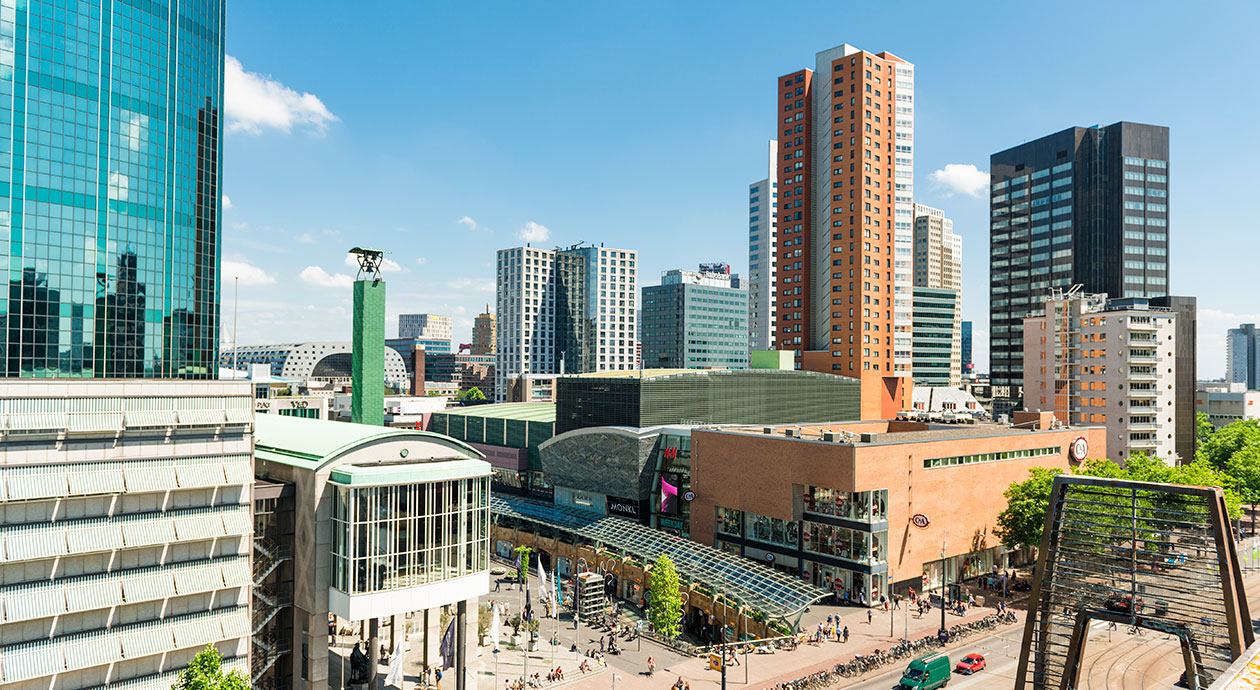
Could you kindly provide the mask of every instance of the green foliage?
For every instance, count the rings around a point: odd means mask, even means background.
[[[462,401],[484,401],[487,399],[483,392],[476,386],[465,391],[461,391],[456,395],[456,399]]]
[[[1260,423],[1253,419],[1237,421],[1223,427],[1212,434],[1197,450],[1196,457],[1219,469],[1226,470],[1230,459],[1245,448],[1253,446],[1260,446]]]
[[[528,575],[529,571],[531,548],[523,545],[516,547],[515,551],[518,555],[520,559],[520,565],[518,569],[518,581],[524,586],[527,582]]]
[[[1241,500],[1247,504],[1254,505],[1260,502],[1260,445],[1246,445],[1232,455],[1226,463],[1225,472],[1235,480],[1236,484],[1232,487],[1239,491]],[[1195,461],[1207,465],[1204,461]]]
[[[224,675],[222,668],[222,656],[213,646],[207,645],[205,649],[196,655],[185,670],[181,672],[173,686],[173,690],[250,690],[250,680],[238,669]]]
[[[507,622],[512,629],[514,635],[519,635],[520,631],[524,625],[525,621],[520,614],[514,614]]]
[[[1062,470],[1036,467],[1030,469],[1030,479],[1011,484],[1003,494],[1007,499],[1007,506],[998,515],[994,533],[1004,544],[1014,547],[1035,547],[1040,545],[1051,489],[1054,479]]]
[[[1215,432],[1215,427],[1209,420],[1208,414],[1201,412],[1196,412],[1196,445],[1201,445],[1207,443]]]
[[[683,611],[683,603],[679,588],[680,584],[678,574],[672,560],[663,553],[655,562],[650,571],[650,582],[651,600],[648,612],[648,618],[656,632],[668,639],[676,637],[680,631],[680,623]]]
[[[1213,486],[1222,488],[1230,517],[1241,515],[1241,505],[1246,493],[1246,480],[1242,496],[1236,489],[1240,481],[1237,474],[1221,470],[1201,459],[1182,465],[1171,466],[1140,451],[1132,455],[1123,467],[1108,459],[1088,459],[1073,472],[1078,475],[1190,486]],[[1040,544],[1053,481],[1059,470],[1043,468],[1031,468],[1029,479],[1011,484],[1004,493],[1008,505],[998,514],[995,535],[1006,545],[1016,547],[1035,547]],[[1260,488],[1260,444],[1230,460],[1240,471],[1245,467],[1254,479],[1256,486]],[[1159,510],[1179,510],[1177,504],[1187,499],[1171,496],[1161,501]],[[1154,512],[1149,512],[1146,519],[1154,520]]]

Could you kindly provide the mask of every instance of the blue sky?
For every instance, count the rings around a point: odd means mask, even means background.
[[[1098,3],[963,3],[814,3],[376,2],[365,4],[273,0],[228,3],[228,67],[224,169],[224,340],[231,341],[233,276],[239,276],[239,342],[246,344],[350,337],[348,247],[363,245],[390,250],[388,335],[401,311],[453,315],[457,340],[468,341],[473,316],[494,300],[494,252],[533,236],[543,247],[585,241],[639,250],[642,284],[655,284],[662,270],[724,260],[743,273],[747,265],[747,185],[766,175],[765,140],[775,135],[775,77],[812,64],[815,52],[843,43],[896,54],[916,64],[916,201],[944,208],[964,240],[964,317],[976,321],[978,365],[987,367],[987,202],[968,175],[947,176],[955,185],[934,184],[931,174],[951,164],[987,171],[989,154],[1070,126],[1130,120],[1171,127],[1171,292],[1199,297],[1200,379],[1224,374],[1224,329],[1260,315],[1253,279],[1260,244],[1253,196],[1260,145],[1254,37],[1260,3]]]

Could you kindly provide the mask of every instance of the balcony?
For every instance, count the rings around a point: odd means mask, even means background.
[[[1158,364],[1159,360],[1154,353],[1136,352],[1130,351],[1128,358],[1129,362],[1137,364]]]
[[[1144,382],[1151,381],[1158,381],[1158,374],[1153,371],[1147,372],[1139,371],[1135,371],[1131,368],[1127,378],[1132,381],[1140,381]]]
[[[1142,422],[1138,423],[1130,423],[1127,427],[1129,431],[1138,432],[1148,431],[1155,432],[1160,430],[1159,424],[1152,422]]]
[[[1144,389],[1136,388],[1131,388],[1129,394],[1129,398],[1153,399],[1159,395],[1159,390],[1155,388]]]
[[[1159,442],[1158,439],[1152,438],[1150,439],[1130,439],[1127,444],[1130,449],[1147,449],[1156,448]]]
[[[1158,330],[1158,323],[1152,319],[1144,322],[1134,318],[1130,318],[1128,325],[1128,329],[1131,331],[1153,332]]]

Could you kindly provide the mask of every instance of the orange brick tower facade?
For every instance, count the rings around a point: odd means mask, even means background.
[[[862,380],[862,418],[890,418],[910,404],[913,219],[913,65],[887,52],[875,54],[844,45],[817,54],[816,70],[806,69],[780,77],[776,129],[780,139],[776,173],[778,188],[777,348],[796,351],[802,368]]]

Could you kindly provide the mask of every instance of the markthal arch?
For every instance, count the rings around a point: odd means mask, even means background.
[[[1207,688],[1255,641],[1223,493],[1219,488],[1204,488],[1079,476],[1058,476],[1053,484],[1033,589],[1016,676],[1015,690],[1067,690],[1077,687],[1091,621],[1099,620],[1166,633],[1179,640],[1189,689]]]

